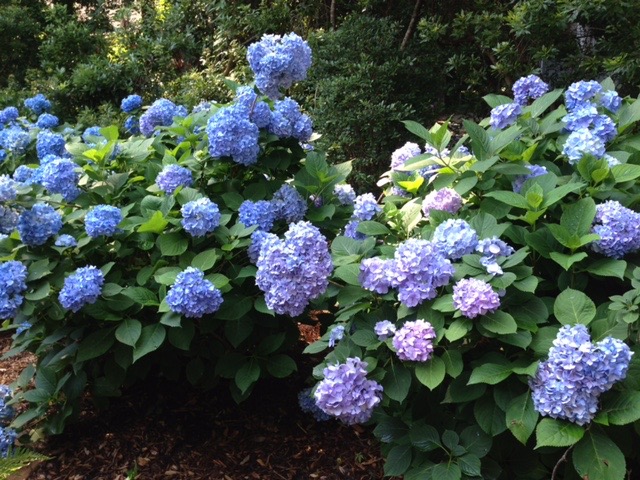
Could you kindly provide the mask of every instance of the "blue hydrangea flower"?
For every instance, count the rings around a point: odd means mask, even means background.
[[[622,104],[622,98],[618,96],[617,91],[609,90],[602,93],[599,100],[599,104],[605,108],[615,114],[620,108]]]
[[[360,223],[360,220],[351,219],[345,226],[343,235],[346,237],[351,238],[355,240],[362,241],[366,239],[367,235],[358,231],[357,229]]]
[[[24,102],[24,106],[35,114],[39,115],[45,112],[48,112],[51,108],[51,103],[43,94],[39,93],[33,97],[27,98]]]
[[[463,316],[472,319],[478,316],[495,312],[500,306],[500,297],[492,288],[489,284],[481,280],[473,278],[459,280],[453,287],[453,304],[455,308],[461,312]]]
[[[516,177],[512,183],[512,188],[515,193],[520,193],[525,182],[528,180],[548,173],[546,167],[537,165],[526,165],[530,172],[529,174],[525,175],[520,175]]]
[[[393,271],[395,264],[394,260],[390,259],[381,259],[377,257],[373,257],[362,260],[360,267],[359,281],[364,289],[375,292],[379,294],[387,294],[392,284],[394,276]]]
[[[275,213],[276,220],[283,220],[289,223],[301,221],[304,217],[308,208],[306,201],[298,192],[294,187],[288,184],[283,184],[274,195],[271,201],[273,209]]]
[[[260,230],[270,231],[276,218],[276,212],[274,206],[271,202],[263,200],[254,202],[250,200],[245,200],[240,206],[238,211],[239,217],[239,221],[247,227],[257,225]]]
[[[570,112],[581,108],[584,106],[599,93],[603,90],[601,86],[597,81],[581,81],[571,84],[564,93],[566,107]]]
[[[31,209],[23,211],[20,215],[17,224],[17,228],[23,243],[30,246],[37,246],[42,245],[50,238],[57,234],[62,227],[62,215],[57,212],[49,205],[45,203],[36,203]]]
[[[12,450],[16,440],[17,439],[17,435],[16,431],[8,427],[0,426],[0,458],[7,458]]]
[[[363,221],[371,220],[382,211],[382,207],[378,205],[376,200],[372,193],[366,193],[356,197],[354,204],[353,218]]]
[[[6,124],[11,123],[16,121],[19,116],[19,112],[17,108],[12,106],[10,106],[0,111],[0,124]]]
[[[20,323],[16,329],[16,336],[20,335],[22,333],[28,330],[32,327],[32,324],[28,322],[24,321]]]
[[[218,110],[208,121],[206,129],[209,142],[209,152],[212,157],[231,157],[234,162],[247,166],[256,164],[260,150],[258,142],[259,138],[259,129],[257,125],[250,121],[245,110],[237,105]]]
[[[334,192],[340,204],[346,206],[354,205],[356,194],[352,186],[348,184],[339,184],[334,187]]]
[[[12,406],[6,404],[12,399],[13,392],[9,386],[5,385],[0,385],[0,423],[5,425],[11,422],[11,421],[15,415],[15,412]]]
[[[186,168],[176,164],[170,164],[165,166],[161,172],[156,176],[156,183],[160,189],[168,195],[172,195],[178,187],[188,187],[192,185],[193,181],[192,172]]]
[[[464,145],[461,145],[454,154],[454,156],[458,156],[462,157],[471,155],[471,153],[468,147]]]
[[[312,60],[311,49],[305,41],[293,32],[282,37],[278,35],[264,35],[259,42],[250,45],[247,52],[247,59],[256,79],[256,85],[263,94],[274,100],[280,98],[280,89],[287,89],[295,82],[305,79]]]
[[[247,86],[242,86],[237,89],[235,102],[239,108],[243,109],[247,118],[259,128],[267,128],[270,124],[272,120],[272,113],[268,104],[258,100],[258,96],[252,88]]]
[[[621,164],[620,160],[608,154],[606,154],[601,158],[606,161],[610,169],[611,168]]]
[[[397,170],[404,165],[406,161],[421,154],[422,153],[421,149],[418,144],[411,142],[406,142],[405,145],[396,150],[392,153],[390,166],[391,170]]]
[[[574,166],[586,153],[594,156],[597,158],[601,158],[605,152],[605,145],[602,139],[593,133],[588,129],[581,129],[571,133],[565,142],[562,153],[569,158],[569,163]]]
[[[102,143],[105,139],[101,132],[101,127],[96,125],[96,126],[89,127],[85,129],[81,136],[85,143],[91,146],[96,146],[97,144],[96,142]]]
[[[42,185],[52,194],[61,194],[65,201],[70,202],[74,200],[80,195],[81,191],[78,187],[78,183],[80,175],[77,171],[77,165],[73,161],[63,158],[58,158],[48,163],[42,168]]]
[[[396,327],[391,321],[387,320],[383,320],[376,323],[374,327],[374,331],[380,341],[384,341],[394,336],[396,332]]]
[[[181,210],[182,218],[181,222],[184,229],[193,237],[198,237],[203,236],[215,230],[220,225],[221,216],[218,205],[207,198],[200,198],[200,199],[189,202],[182,206]]]
[[[436,332],[432,325],[424,320],[418,319],[417,321],[406,321],[401,328],[397,330],[393,338],[392,342],[399,359],[405,361],[426,362],[432,357],[434,349],[433,345],[433,341],[436,337]]]
[[[571,132],[582,129],[589,128],[594,122],[599,115],[597,108],[592,103],[587,103],[574,110],[562,118],[562,120],[566,125],[565,129]]]
[[[309,302],[323,294],[328,286],[328,279],[333,269],[331,257],[326,239],[317,228],[308,222],[291,223],[284,240],[273,240],[262,246],[257,263],[256,284],[265,294],[265,300],[267,307],[279,314],[286,314],[293,317],[301,315]]]
[[[58,237],[55,242],[55,246],[62,247],[73,247],[77,246],[77,242],[75,238],[72,236],[68,234],[63,234]]]
[[[272,114],[271,121],[268,128],[270,132],[281,138],[294,138],[303,142],[307,141],[311,138],[312,132],[312,120],[306,115],[301,113],[299,104],[287,96],[284,100],[276,102]]]
[[[374,408],[381,402],[383,387],[374,380],[368,380],[366,369],[368,363],[356,358],[347,358],[344,364],[330,365],[323,370],[324,379],[319,382],[314,394],[317,406],[326,413],[337,418],[346,424],[350,425],[367,422],[371,417]]]
[[[0,131],[0,145],[7,151],[12,153],[17,156],[24,155],[31,141],[31,137],[28,132],[27,132],[18,126],[12,126],[8,128]]]
[[[7,175],[0,175],[0,202],[5,202],[13,200],[17,197],[17,182]]]
[[[591,249],[608,257],[618,259],[624,257],[626,254],[634,252],[640,249],[640,214],[623,206],[618,201],[610,200],[596,206],[596,215],[594,219],[594,225],[591,232],[600,235],[600,239],[590,244]]]
[[[130,113],[142,107],[143,101],[141,96],[136,94],[131,94],[123,99],[121,102],[121,110],[125,113]]]
[[[499,238],[494,236],[490,238],[486,238],[479,241],[475,250],[481,254],[480,262],[485,268],[488,273],[494,275],[503,275],[503,270],[497,262],[498,257],[507,257],[513,254],[515,250],[509,245]]]
[[[65,147],[65,140],[63,136],[44,129],[38,133],[36,144],[36,149],[39,160],[50,154],[60,157],[64,156],[66,152]]]
[[[13,174],[13,179],[18,182],[22,183],[26,185],[36,184],[40,183],[42,174],[41,169],[37,168],[31,168],[25,165],[19,165],[15,170]]]
[[[433,191],[428,194],[423,201],[422,206],[422,210],[425,216],[429,216],[429,212],[432,210],[444,211],[455,215],[462,206],[462,198],[455,190],[448,188],[444,188],[439,190]]]
[[[198,269],[193,267],[189,267],[176,276],[176,281],[169,290],[166,297],[166,301],[172,311],[176,313],[182,314],[189,318],[200,318],[206,314],[211,314],[217,311],[223,302],[222,294],[210,281],[204,278],[204,273]]]
[[[329,347],[334,348],[337,342],[339,342],[344,336],[345,330],[345,326],[343,325],[338,325],[331,329],[330,335],[328,343]]]
[[[515,102],[521,105],[526,105],[529,99],[537,99],[546,93],[549,89],[549,85],[543,81],[536,75],[530,75],[521,78],[515,82],[512,88]]]
[[[449,219],[437,226],[433,234],[432,241],[435,247],[447,258],[453,260],[461,259],[465,255],[473,252],[478,244],[478,237],[476,232],[466,221],[459,219]]]
[[[0,205],[0,234],[8,235],[12,233],[15,229],[17,225],[19,216],[17,212],[12,208],[4,205]]]
[[[37,127],[43,129],[49,129],[57,127],[59,124],[59,119],[55,116],[48,113],[43,113],[38,117],[36,124]]]
[[[265,230],[257,229],[252,233],[251,238],[251,244],[248,249],[248,254],[250,261],[254,264],[256,264],[260,255],[263,246],[268,245],[273,242],[279,241],[279,239],[276,235],[269,233]]]
[[[0,149],[0,163],[4,162],[5,161],[8,155],[7,151],[3,149]]]
[[[63,287],[59,294],[59,300],[62,306],[66,309],[75,312],[79,311],[84,305],[95,303],[101,293],[104,282],[104,276],[101,270],[93,266],[88,266],[79,268],[65,279]]]
[[[592,133],[598,137],[604,142],[608,142],[613,140],[617,135],[617,130],[615,124],[608,116],[604,115],[598,115],[594,120],[593,128],[592,129]]]
[[[111,205],[97,205],[88,212],[85,218],[85,229],[88,235],[93,238],[103,235],[108,236],[114,235],[118,230],[117,226],[122,220],[122,214],[119,208]]]
[[[213,106],[212,102],[206,101],[201,101],[201,102],[193,107],[192,112],[193,114],[197,113],[206,112],[210,110]]]
[[[0,264],[0,320],[12,318],[17,314],[19,308],[23,302],[23,292],[27,289],[26,280],[28,272],[26,267],[20,261],[7,261]]]
[[[141,133],[140,130],[140,124],[139,119],[135,116],[128,116],[124,123],[124,128],[126,132],[132,135],[137,135]]]
[[[311,388],[307,388],[298,393],[298,402],[300,407],[302,411],[306,413],[310,413],[317,421],[327,421],[331,419],[331,416],[322,411],[317,405],[315,400],[311,393],[312,389]]]
[[[186,109],[182,106],[178,106],[168,99],[161,98],[157,100],[150,106],[146,112],[141,115],[140,120],[140,131],[144,136],[149,137],[153,134],[156,128],[162,126],[170,126],[173,122],[173,117],[182,117],[187,115]]]
[[[501,130],[513,124],[522,113],[522,108],[520,104],[514,102],[514,103],[500,105],[492,109],[490,115],[490,124],[493,129]]]

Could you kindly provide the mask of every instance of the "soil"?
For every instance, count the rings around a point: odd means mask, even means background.
[[[297,393],[307,386],[303,383],[313,365],[309,362],[293,377],[281,380],[274,379],[261,381],[248,400],[237,406],[224,387],[211,392],[198,391],[187,386],[154,379],[139,385],[113,401],[107,410],[97,411],[88,399],[78,422],[67,427],[64,433],[31,447],[53,459],[32,465],[15,477],[20,479],[73,480],[177,479],[248,480],[370,480],[383,478],[383,461],[380,456],[379,447],[369,428],[345,426],[336,421],[316,422],[313,417],[301,411],[297,402]],[[4,384],[12,383],[24,366],[35,360],[33,356],[24,355],[0,361],[0,381]],[[3,353],[9,348],[10,338],[0,338]]]

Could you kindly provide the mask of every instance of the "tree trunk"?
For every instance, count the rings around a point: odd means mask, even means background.
[[[330,9],[330,24],[331,28],[335,30],[336,26],[336,16],[335,18],[336,12],[336,0],[331,0]]]
[[[404,50],[412,38],[417,28],[417,26],[420,16],[420,11],[424,0],[416,0],[414,8],[409,25],[408,26],[401,45],[400,50]]]

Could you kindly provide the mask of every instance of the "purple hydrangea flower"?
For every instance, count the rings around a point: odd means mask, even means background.
[[[65,279],[63,287],[59,294],[59,301],[64,308],[75,312],[79,311],[85,304],[94,304],[101,293],[104,282],[104,276],[101,270],[93,266],[87,266],[78,269]]]
[[[119,208],[109,205],[97,205],[88,212],[85,218],[85,229],[88,235],[93,238],[103,235],[107,236],[111,236],[118,232],[117,226],[122,220],[122,214]]]
[[[257,125],[251,122],[245,109],[238,105],[234,105],[217,111],[208,121],[206,129],[209,141],[209,152],[212,157],[231,157],[233,161],[245,166],[256,164],[260,148],[258,143],[259,137],[259,129]]]
[[[620,108],[622,104],[622,98],[618,96],[617,91],[609,90],[602,93],[599,100],[599,104],[605,108],[615,114]]]
[[[334,187],[334,192],[340,204],[346,206],[353,205],[355,201],[356,194],[352,186],[348,184],[339,184]]]
[[[298,402],[300,407],[302,411],[306,413],[310,413],[317,421],[327,421],[331,419],[331,416],[322,411],[317,405],[315,400],[311,393],[313,389],[307,388],[298,393]]]
[[[514,102],[514,103],[499,105],[491,110],[490,123],[492,129],[501,130],[515,123],[518,117],[522,112],[522,108],[520,104]]]
[[[269,233],[265,230],[257,229],[252,233],[251,238],[251,244],[248,249],[248,254],[250,261],[254,264],[256,264],[260,255],[263,246],[270,244],[270,243],[279,241],[279,239],[276,235]]]
[[[65,148],[65,140],[62,135],[51,132],[47,130],[43,130],[38,133],[36,144],[36,149],[39,160],[50,154],[59,157],[65,156],[66,151]]]
[[[305,142],[311,138],[312,133],[312,120],[306,115],[301,113],[299,104],[291,98],[287,97],[281,101],[277,101],[274,106],[274,109],[269,127],[269,131],[281,138],[294,138],[300,141]]]
[[[563,147],[563,154],[569,158],[569,163],[574,166],[586,153],[594,156],[597,158],[601,158],[605,152],[605,145],[601,138],[594,134],[588,129],[580,129],[570,134]]]
[[[376,200],[372,193],[366,193],[356,197],[354,204],[353,218],[363,221],[371,220],[382,211],[382,207],[378,205]]]
[[[581,108],[599,93],[603,90],[601,86],[597,81],[580,81],[572,84],[568,87],[564,94],[566,107],[570,112]]]
[[[166,301],[172,311],[176,313],[182,314],[189,318],[200,318],[204,315],[216,312],[220,307],[223,302],[222,294],[210,281],[204,278],[204,273],[198,269],[193,267],[189,267],[182,272],[179,273],[174,284],[170,288],[166,296]]]
[[[432,241],[436,248],[447,258],[452,260],[456,260],[467,254],[471,253],[475,250],[478,243],[478,237],[476,232],[466,221],[459,219],[449,219],[437,226],[433,234]]]
[[[361,221],[351,219],[345,226],[344,232],[344,236],[356,240],[361,241],[366,239],[367,235],[358,231],[357,229]]]
[[[276,211],[272,202],[261,200],[256,202],[249,200],[245,200],[240,206],[238,213],[239,215],[239,221],[247,227],[257,225],[259,229],[267,231],[271,230],[276,219]]]
[[[406,142],[405,145],[396,150],[392,153],[391,160],[391,170],[397,170],[404,165],[406,161],[421,154],[421,149],[418,144],[410,142]]]
[[[329,339],[328,344],[331,348],[335,347],[336,343],[343,339],[345,331],[345,326],[343,325],[338,325],[331,329],[330,335]]]
[[[610,200],[596,206],[596,215],[594,219],[594,225],[591,232],[601,236],[601,238],[591,244],[591,248],[596,252],[601,253],[608,257],[618,259],[624,257],[628,253],[634,252],[640,249],[640,214],[623,206],[618,201]]]
[[[73,247],[77,246],[77,242],[75,238],[72,236],[68,234],[63,234],[58,237],[55,242],[55,246],[62,247]]]
[[[146,112],[141,115],[140,120],[140,131],[144,136],[149,137],[153,134],[155,129],[160,126],[170,126],[173,122],[173,117],[183,117],[187,115],[186,109],[182,106],[178,106],[171,101],[163,98],[157,100],[150,106]]]
[[[393,270],[395,266],[395,261],[391,259],[381,259],[377,257],[373,257],[362,260],[360,267],[359,281],[364,289],[375,292],[379,294],[387,294],[393,282],[394,277]]]
[[[96,141],[102,143],[105,139],[101,132],[101,127],[96,125],[85,129],[81,136],[83,141],[87,144],[91,146],[97,146]]]
[[[398,329],[393,337],[392,343],[400,360],[407,361],[426,362],[432,357],[434,349],[433,345],[433,341],[436,337],[436,332],[432,325],[424,320],[419,319],[415,321],[408,321],[399,329]]]
[[[455,190],[448,188],[444,188],[439,190],[433,191],[428,194],[423,201],[422,206],[422,210],[425,216],[428,216],[431,210],[438,210],[447,212],[455,215],[462,206],[462,198]]]
[[[391,321],[387,320],[383,320],[376,323],[374,327],[374,331],[378,337],[379,341],[384,341],[389,338],[393,337],[396,332],[396,327]]]
[[[324,378],[318,385],[314,394],[317,406],[324,412],[337,418],[348,425],[367,422],[371,417],[373,410],[381,401],[383,388],[376,381],[366,379],[366,368],[368,364],[357,358],[347,358],[344,364],[331,365],[325,368],[323,372]]]
[[[288,184],[283,184],[275,193],[271,201],[273,209],[275,213],[276,220],[283,220],[289,223],[301,221],[304,217],[307,211],[307,203],[294,187]]]
[[[20,261],[7,261],[0,264],[0,320],[12,318],[17,314],[19,308],[23,302],[23,293],[27,288],[26,282],[27,274],[27,269]]]
[[[609,168],[613,168],[614,166],[619,165],[621,164],[620,160],[608,154],[606,154],[601,158],[606,161],[609,167]]]
[[[516,177],[512,183],[512,188],[515,193],[520,193],[525,182],[528,180],[548,173],[546,167],[537,165],[526,165],[527,169],[529,169],[530,173],[526,175],[520,175]]]
[[[35,114],[39,115],[45,112],[48,112],[51,108],[51,103],[43,94],[39,93],[33,97],[27,98],[24,102],[24,106]]]
[[[200,198],[200,199],[189,202],[182,206],[181,210],[182,218],[181,222],[184,229],[193,237],[198,237],[203,236],[215,230],[220,225],[221,216],[218,205],[207,198]]]
[[[500,306],[500,297],[487,282],[473,278],[459,280],[453,288],[453,303],[455,308],[461,312],[463,316],[472,319],[480,315],[495,312]]]
[[[143,101],[141,96],[136,94],[132,94],[124,98],[121,102],[121,110],[126,113],[130,113],[142,107]]]
[[[36,203],[31,209],[23,211],[20,215],[17,224],[17,228],[23,243],[30,246],[38,246],[43,244],[51,237],[57,234],[62,227],[62,216],[49,205],[45,203]]]
[[[521,105],[526,105],[529,99],[537,99],[546,93],[549,89],[549,85],[543,81],[536,75],[530,75],[521,78],[515,82],[512,88],[515,102]]]
[[[80,195],[81,191],[78,187],[78,183],[80,175],[77,171],[77,164],[71,160],[63,158],[57,158],[45,164],[42,168],[42,185],[52,194],[61,194],[65,201],[70,202],[74,200]]]
[[[10,106],[0,111],[0,124],[6,124],[11,123],[16,121],[19,116],[19,112],[17,108],[12,106]]]
[[[176,164],[170,164],[165,166],[161,172],[156,176],[156,183],[160,189],[168,195],[172,195],[178,187],[188,187],[192,185],[193,181],[192,172],[186,168]]]
[[[36,126],[41,129],[49,129],[54,128],[59,125],[59,119],[55,116],[48,113],[44,113],[39,116],[36,123]]]
[[[497,260],[498,257],[507,257],[513,254],[515,250],[509,245],[502,240],[494,236],[495,237],[480,240],[475,250],[481,254],[480,262],[486,269],[487,273],[494,275],[502,275],[503,273],[502,268],[498,265]]]

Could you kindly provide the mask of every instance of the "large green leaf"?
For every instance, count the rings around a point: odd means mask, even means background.
[[[521,443],[526,445],[527,441],[533,432],[539,417],[538,413],[534,408],[533,402],[528,391],[512,400],[507,408],[506,417],[506,423],[508,428],[512,433]]]
[[[547,446],[558,447],[567,447],[575,444],[582,438],[585,432],[584,428],[570,422],[546,418],[541,420],[536,429],[536,448]]]
[[[143,328],[140,337],[134,346],[133,355],[133,362],[135,362],[144,356],[158,349],[164,341],[166,334],[166,330],[164,326],[158,323],[159,324],[148,325]]]
[[[636,421],[640,419],[640,392],[636,391],[625,391],[621,392],[616,392],[615,395],[611,394],[603,404],[602,409],[607,415],[609,424],[616,425],[625,425]]]
[[[386,458],[384,468],[385,476],[400,476],[404,474],[410,466],[412,457],[412,450],[411,445],[398,445],[392,448]]]
[[[554,314],[559,322],[564,325],[578,323],[587,325],[595,318],[596,312],[596,308],[594,303],[587,295],[580,291],[568,288],[557,296],[554,305]]]
[[[115,341],[114,332],[114,328],[104,328],[90,334],[83,340],[82,340],[78,349],[76,360],[80,362],[92,359],[104,354],[109,350]]]
[[[613,441],[598,429],[592,429],[586,433],[580,442],[576,444],[573,453],[573,464],[580,477],[585,479],[602,480],[624,480],[626,477],[626,463],[624,455]]]
[[[401,365],[396,364],[387,371],[383,381],[382,382],[383,390],[386,395],[393,400],[401,402],[407,397],[411,383],[411,375],[409,371]]]
[[[142,329],[142,325],[139,321],[135,319],[131,319],[127,318],[120,324],[116,330],[115,335],[116,339],[123,344],[128,345],[134,347],[141,334]]]
[[[513,367],[509,364],[497,364],[485,363],[473,369],[468,384],[470,385],[480,383],[484,383],[493,385],[501,382],[513,373]]]
[[[187,250],[189,242],[185,237],[178,232],[160,235],[156,242],[163,256],[178,256],[182,254]]]
[[[446,368],[445,363],[442,359],[436,356],[434,356],[428,361],[417,365],[415,369],[415,375],[420,382],[431,390],[435,389],[444,380]]]

